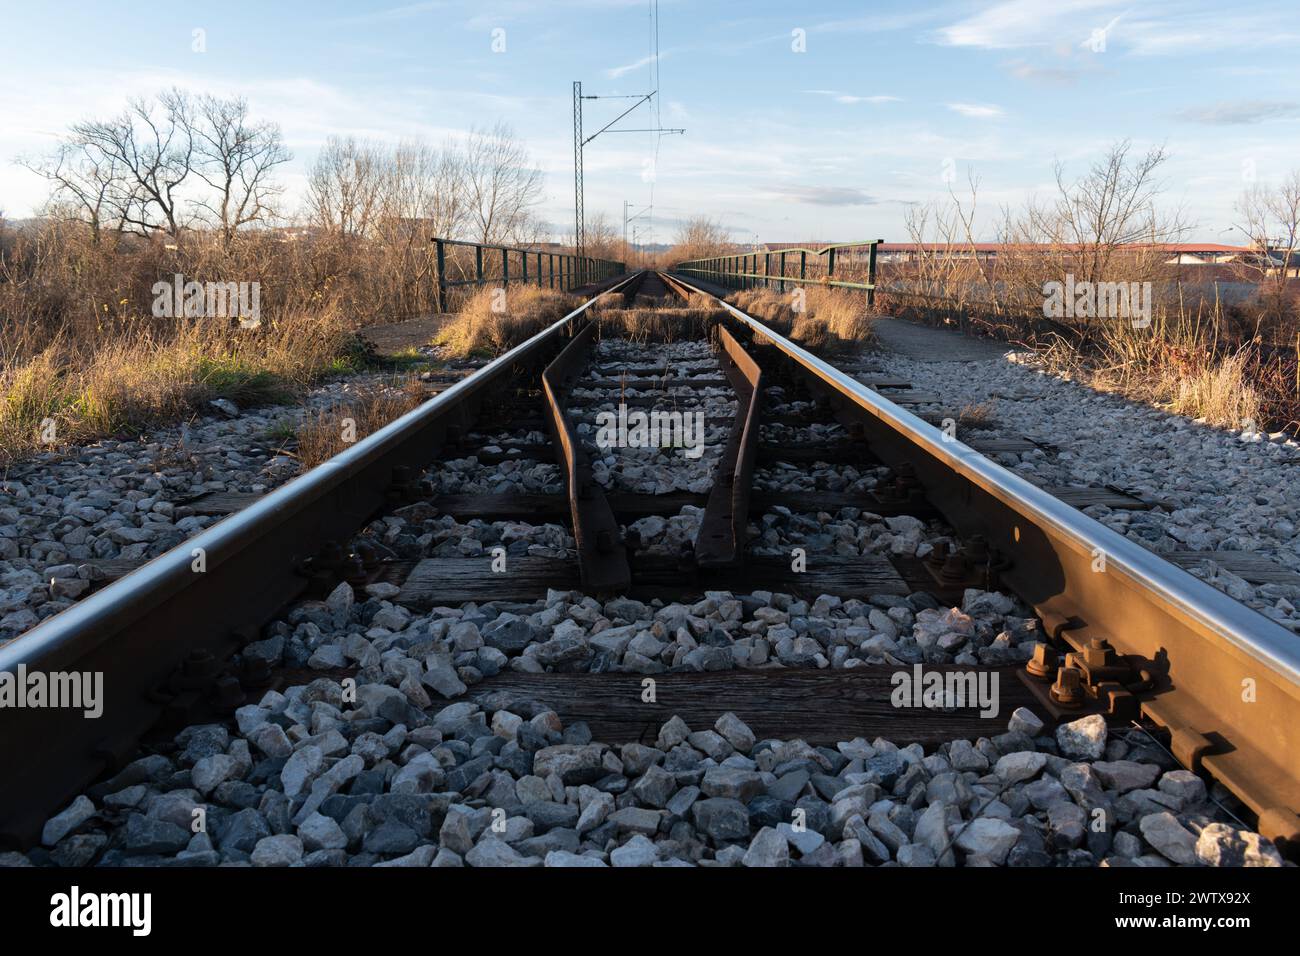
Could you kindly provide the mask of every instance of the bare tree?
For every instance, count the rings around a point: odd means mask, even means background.
[[[1276,188],[1257,185],[1246,191],[1237,203],[1236,210],[1241,220],[1238,226],[1249,238],[1257,252],[1252,258],[1240,264],[1240,271],[1259,284],[1267,301],[1279,306],[1285,303],[1289,272],[1295,269],[1300,252],[1300,169],[1292,170]]]
[[[321,151],[308,179],[307,202],[311,221],[323,230],[350,238],[362,237],[370,233],[380,214],[385,187],[386,165],[384,157],[375,146],[350,137],[346,139],[331,137]]]
[[[499,123],[488,131],[473,129],[463,149],[464,164],[463,171],[469,209],[469,225],[476,240],[484,243],[519,242],[535,229],[536,223],[529,215],[530,207],[540,199],[542,188],[541,172],[533,167],[526,149],[509,126]]]
[[[437,150],[420,141],[409,141],[401,144],[383,158],[384,182],[382,193],[383,217],[387,220],[399,220],[409,225],[417,224],[421,243],[434,236],[453,237],[459,233],[469,214],[464,183],[464,159],[451,148]]]
[[[597,258],[613,260],[620,258],[623,252],[621,235],[604,212],[599,212],[585,223],[584,234],[586,255]]]
[[[20,157],[17,162],[50,182],[52,190],[46,208],[62,218],[84,221],[90,228],[93,243],[99,244],[103,227],[122,221],[115,214],[114,196],[124,191],[122,167],[112,158],[106,157],[83,141],[65,139],[50,157],[38,160]]]
[[[194,173],[213,190],[211,195],[197,204],[209,215],[221,232],[223,245],[229,246],[240,226],[267,220],[276,212],[271,204],[280,195],[281,187],[273,178],[275,168],[290,160],[292,156],[283,145],[279,126],[275,123],[250,121],[247,102],[243,98],[223,99],[205,95],[191,114],[182,114],[194,145]]]
[[[1153,147],[1140,157],[1131,157],[1131,141],[1118,141],[1082,178],[1068,183],[1062,163],[1056,165],[1057,198],[1047,204],[1031,203],[1027,216],[1027,232],[1054,246],[1078,281],[1106,281],[1118,265],[1128,279],[1151,278],[1168,254],[1161,246],[1178,241],[1189,231],[1179,212],[1161,214],[1154,203],[1162,188],[1157,174],[1169,158],[1163,147]]]
[[[731,246],[726,228],[720,223],[706,216],[694,216],[679,226],[674,238],[674,245],[669,256],[670,261],[678,262],[720,255],[725,253]]]
[[[74,140],[103,168],[117,167],[121,172],[120,178],[113,181],[105,197],[125,226],[146,234],[162,231],[177,237],[185,224],[178,189],[191,173],[194,156],[192,104],[188,96],[174,88],[151,99],[135,98],[122,115],[110,120],[81,122],[72,127]]]

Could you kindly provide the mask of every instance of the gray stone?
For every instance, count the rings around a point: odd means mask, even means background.
[[[187,830],[166,821],[154,819],[138,813],[134,813],[129,816],[123,832],[123,847],[126,853],[132,855],[174,854],[185,849],[189,842],[191,835]]]
[[[741,861],[745,867],[781,867],[790,864],[789,845],[782,833],[775,829],[763,827],[753,838]]]
[[[745,839],[749,836],[749,815],[745,805],[736,800],[728,798],[711,798],[697,801],[690,809],[697,827],[707,836],[716,842]]]
[[[704,794],[709,797],[721,797],[734,799],[747,803],[755,797],[764,792],[763,776],[759,773],[732,767],[720,767],[707,770],[700,785]]]
[[[320,748],[313,745],[305,745],[292,754],[281,771],[280,778],[283,791],[290,798],[297,797],[309,788],[311,783],[324,768],[324,755]]]
[[[288,758],[293,752],[293,746],[281,726],[269,721],[258,726],[246,735],[251,744],[268,757],[277,758]]]
[[[910,868],[927,868],[936,866],[936,859],[932,850],[924,844],[908,844],[900,849],[897,854],[898,863],[902,866]]]
[[[561,850],[547,852],[544,861],[544,865],[549,868],[608,868],[608,864],[594,856],[578,854]]]
[[[1123,793],[1136,789],[1148,788],[1160,774],[1160,767],[1150,764],[1145,764],[1127,760],[1097,761],[1092,764],[1093,769],[1106,788]]]
[[[1004,862],[1008,853],[1020,837],[1020,831],[1002,820],[989,817],[979,817],[965,825],[955,840],[955,845],[969,856],[974,856],[999,864]]]
[[[544,861],[540,858],[521,854],[507,844],[492,836],[485,836],[478,844],[465,855],[465,862],[475,868],[496,867],[529,867],[542,866]]]
[[[613,850],[610,854],[611,865],[618,868],[647,867],[654,865],[660,858],[660,852],[658,846],[643,835],[637,834],[621,846]]]
[[[676,777],[657,766],[651,766],[631,787],[632,794],[642,803],[654,808],[662,808],[666,806],[676,787]]]
[[[374,867],[391,868],[426,868],[432,866],[439,849],[431,845],[426,844],[418,847],[408,854],[389,860],[376,863]]]
[[[464,694],[467,688],[449,659],[440,656],[430,655],[426,662],[427,669],[421,678],[421,683],[431,688],[444,698],[450,699]]]
[[[1192,806],[1202,803],[1206,800],[1207,794],[1205,783],[1194,773],[1181,769],[1166,772],[1160,779],[1158,786],[1159,790],[1176,798],[1181,806]]]
[[[298,828],[297,832],[303,849],[309,852],[324,849],[345,849],[348,841],[342,829],[334,819],[317,812],[309,816]]]
[[[1031,779],[1037,775],[1047,763],[1047,756],[1041,753],[1029,751],[1021,751],[1006,754],[998,759],[994,767],[994,772],[1002,779],[1010,783],[1016,783]]]
[[[823,835],[806,827],[797,829],[790,823],[783,822],[777,825],[776,829],[788,844],[798,850],[801,856],[809,856],[827,841]]]
[[[1031,711],[1024,707],[1018,707],[1012,714],[1008,723],[1008,730],[1013,733],[1019,733],[1031,738],[1037,737],[1044,730],[1044,723]]]
[[[93,802],[86,796],[80,794],[69,806],[46,822],[42,832],[42,843],[48,847],[54,846],[93,816],[96,811]]]
[[[539,749],[534,757],[534,774],[543,777],[556,773],[565,785],[576,785],[593,783],[608,773],[603,764],[605,748],[600,744],[572,745],[567,743]]]
[[[1177,864],[1188,865],[1197,862],[1197,837],[1185,828],[1172,813],[1162,812],[1145,815],[1139,822],[1139,827],[1146,841],[1166,858]]]
[[[1072,758],[1096,760],[1102,757],[1105,750],[1107,735],[1105,718],[1098,714],[1092,714],[1069,723],[1058,726],[1056,733],[1056,740],[1063,756]]]
[[[686,741],[690,733],[688,725],[679,717],[674,714],[661,728],[657,738],[656,747],[662,751],[669,751]]]
[[[895,856],[901,848],[910,842],[907,834],[884,812],[880,810],[872,811],[867,820],[867,825],[872,834],[876,836]]]
[[[1202,830],[1196,842],[1195,849],[1197,859],[1206,866],[1223,867],[1283,867],[1283,860],[1275,845],[1258,834],[1222,823],[1211,823]]]
[[[714,728],[733,748],[743,753],[749,753],[756,741],[756,737],[749,727],[733,713],[727,711],[717,721]]]
[[[257,842],[250,859],[255,867],[284,867],[291,866],[301,861],[303,856],[304,844],[297,836],[285,834],[269,836]]]
[[[577,832],[581,835],[587,833],[603,824],[615,807],[615,798],[609,793],[596,793],[582,811],[576,826]]]
[[[240,775],[241,761],[235,757],[224,753],[205,757],[196,762],[191,772],[191,778],[194,785],[205,797],[221,784]]]
[[[960,815],[953,805],[942,803],[931,803],[917,819],[914,837],[915,842],[927,846],[940,866],[954,866],[956,861],[950,846],[949,827],[960,823]]]
[[[653,836],[658,830],[662,817],[659,811],[638,807],[625,807],[609,815],[608,821],[614,825],[617,833],[639,833]]]

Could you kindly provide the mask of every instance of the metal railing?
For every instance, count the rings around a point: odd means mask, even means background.
[[[435,246],[436,267],[435,274],[437,308],[439,312],[448,312],[449,292],[458,287],[498,284],[504,287],[514,282],[567,291],[583,286],[604,281],[627,271],[624,263],[565,253],[447,239],[435,237],[431,240]]]
[[[884,240],[869,240],[859,242],[835,244],[818,249],[794,247],[771,251],[758,251],[680,262],[673,270],[731,288],[776,287],[784,292],[788,282],[797,285],[811,284],[867,291],[867,305],[874,305],[876,285],[877,247]]]

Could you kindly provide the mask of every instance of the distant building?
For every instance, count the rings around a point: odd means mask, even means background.
[[[952,259],[981,259],[992,260],[1012,249],[1018,253],[1033,251],[1050,251],[1051,246],[1019,244],[1011,246],[1000,242],[943,243],[881,242],[876,246],[878,262],[914,262],[923,257],[940,256]],[[1168,243],[1153,247],[1168,254],[1168,264],[1200,265],[1224,264],[1248,260],[1259,255],[1252,247],[1209,243]],[[779,253],[805,249],[819,251],[835,244],[815,242],[795,243],[776,242],[763,244],[755,250],[760,253]],[[835,254],[841,259],[869,256],[869,246],[846,244]],[[1142,250],[1153,248],[1145,244],[1133,244],[1127,248]]]

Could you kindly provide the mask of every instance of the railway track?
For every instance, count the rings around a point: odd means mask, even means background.
[[[946,433],[681,277],[644,271],[612,284],[572,314],[320,467],[271,494],[229,504],[229,518],[0,648],[0,672],[103,675],[102,717],[51,708],[0,708],[0,839],[52,863],[378,861],[580,865],[589,862],[1019,863],[1270,859],[1300,838],[1300,659],[1294,635],[992,463],[972,436]],[[1202,776],[1226,786],[1267,841],[1214,819]],[[181,826],[196,807],[205,807],[213,829],[196,837]],[[962,690],[961,699],[925,698],[924,686]],[[1187,831],[1174,812],[1221,830]]]

